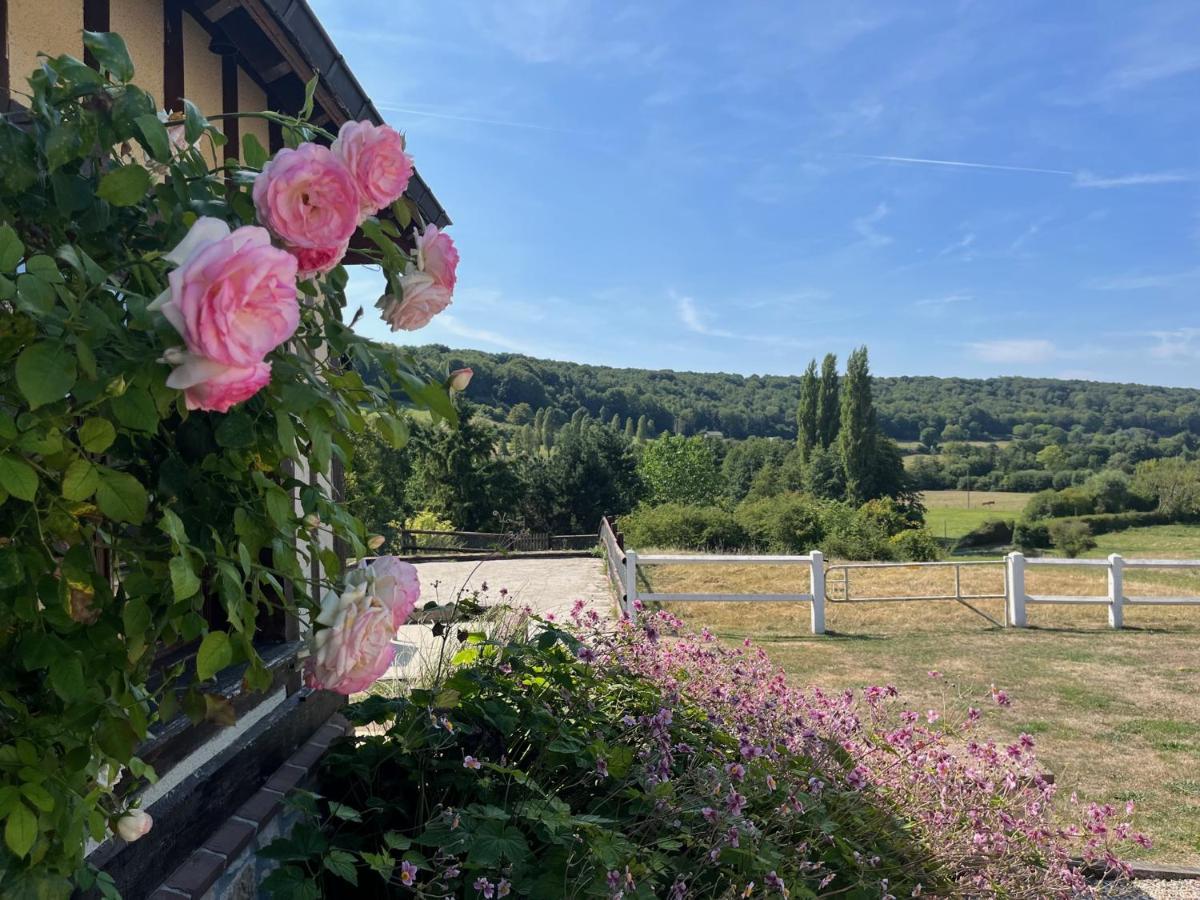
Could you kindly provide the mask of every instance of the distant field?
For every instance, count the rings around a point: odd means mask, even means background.
[[[927,509],[926,526],[937,538],[958,539],[988,519],[1003,518],[1016,518],[1031,495],[1027,493],[1013,492],[992,492],[946,490],[944,491],[925,491],[922,496]]]
[[[832,691],[880,683],[895,683],[912,708],[923,709],[957,699],[977,705],[991,683],[1005,688],[1015,699],[1012,709],[989,707],[984,733],[1005,741],[1027,732],[1038,742],[1040,759],[1063,787],[1063,800],[1075,789],[1083,799],[1117,803],[1135,800],[1137,825],[1155,838],[1155,848],[1137,855],[1181,864],[1200,865],[1200,655],[1200,607],[1126,607],[1126,630],[1110,631],[1103,607],[1030,606],[1028,629],[1000,629],[954,601],[832,603],[827,606],[828,636],[810,636],[808,603],[672,603],[669,608],[695,626],[705,625],[730,642],[749,637],[762,643],[798,684],[815,684]],[[758,593],[807,590],[807,578],[800,570],[747,566],[658,566],[641,569],[646,587],[664,591]],[[1200,525],[1134,529],[1100,536],[1092,557],[1118,552],[1131,557],[1200,558]],[[854,594],[884,596],[952,592],[953,570],[908,568],[852,572]],[[1026,573],[1030,593],[1096,595],[1106,592],[1104,572],[1072,567],[1034,567]],[[1200,572],[1129,572],[1125,573],[1127,593],[1200,596]],[[1000,565],[963,567],[962,584],[971,593],[1002,593],[1003,577]],[[973,604],[998,622],[1003,620],[1003,601],[986,599]],[[830,573],[830,593],[837,596],[837,570]],[[945,672],[944,680],[930,680],[928,670]]]

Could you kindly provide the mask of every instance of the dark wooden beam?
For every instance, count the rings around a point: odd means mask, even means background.
[[[110,18],[110,0],[83,0],[83,26],[85,30],[95,32],[107,32],[111,31]],[[84,61],[88,66],[96,67],[97,63],[91,51],[84,48]]]
[[[182,111],[182,104],[186,90],[184,72],[183,17],[184,12],[182,0],[164,0],[163,82],[164,86],[164,106],[167,111]]]
[[[241,5],[240,0],[218,0],[204,9],[204,16],[211,22],[217,22],[236,9]]]
[[[263,81],[269,84],[291,73],[292,69],[291,64],[284,59],[274,65],[263,70],[260,75]]]
[[[222,57],[222,97],[223,113],[240,112],[238,88],[238,64],[236,52],[227,52]],[[224,161],[229,162],[240,157],[240,120],[237,117],[222,119],[222,128],[228,142],[224,145]]]
[[[8,22],[8,0],[0,0],[0,112],[7,110],[10,90],[10,72]]]

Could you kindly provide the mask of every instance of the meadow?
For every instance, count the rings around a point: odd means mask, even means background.
[[[1108,629],[1104,606],[1030,606],[1028,629],[999,628],[954,601],[828,603],[826,636],[810,635],[808,604],[762,603],[670,603],[670,609],[696,627],[704,625],[729,642],[750,638],[761,643],[797,683],[832,690],[855,689],[875,683],[894,683],[912,708],[984,706],[986,735],[1008,742],[1023,733],[1034,736],[1044,765],[1063,788],[1059,799],[1066,804],[1074,791],[1084,799],[1115,803],[1136,802],[1136,823],[1156,839],[1142,857],[1184,864],[1200,864],[1200,661],[1200,607],[1126,607],[1126,628],[1118,633]],[[687,592],[771,592],[808,589],[804,570],[741,566],[655,566],[641,569],[647,589]],[[1102,535],[1088,556],[1102,557],[1115,551],[1131,557],[1200,558],[1200,526],[1160,526]],[[951,569],[855,570],[853,593],[876,596],[945,592],[952,589]],[[1048,566],[1028,570],[1028,593],[1097,595],[1105,593],[1104,571]],[[1200,572],[1127,572],[1126,590],[1129,595],[1168,593],[1200,597]],[[998,565],[963,567],[963,586],[974,593],[1001,593],[1004,578]],[[987,701],[992,684],[1011,694],[1012,708],[1002,709]],[[1002,600],[973,601],[973,606],[1002,622]]]
[[[987,520],[1001,518],[1016,519],[1032,494],[1017,492],[992,492],[943,490],[924,492],[922,496],[926,508],[925,525],[935,537],[950,540],[960,538]]]

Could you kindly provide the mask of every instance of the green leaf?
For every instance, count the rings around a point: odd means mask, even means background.
[[[62,495],[65,499],[73,501],[83,501],[89,499],[96,490],[99,483],[99,472],[95,464],[85,459],[76,459],[68,467],[64,475],[62,485]]]
[[[140,523],[146,515],[148,500],[146,489],[130,474],[107,469],[100,469],[100,483],[96,491],[96,501],[102,513],[112,519],[133,524]]]
[[[163,517],[160,523],[160,527],[162,531],[172,538],[175,543],[180,545],[184,545],[188,543],[186,528],[182,520],[174,511],[168,508],[163,510]]]
[[[51,662],[49,670],[49,681],[52,688],[63,700],[70,701],[81,698],[86,690],[81,662],[77,654],[57,655]]]
[[[44,315],[49,313],[53,310],[57,298],[51,285],[35,274],[26,272],[17,277],[17,287],[18,305],[25,312]]]
[[[118,421],[127,428],[147,432],[153,432],[157,430],[159,419],[157,410],[149,391],[142,388],[133,387],[110,401],[113,412]]]
[[[218,444],[223,447],[230,449],[242,449],[253,445],[255,438],[253,422],[249,416],[239,411],[234,411],[227,414],[216,428],[215,437]]]
[[[8,815],[5,828],[5,841],[9,849],[18,857],[24,857],[29,854],[36,840],[38,832],[37,817],[24,803],[17,803]]]
[[[140,131],[142,143],[155,161],[163,163],[169,163],[171,159],[171,145],[168,133],[164,125],[155,114],[144,114],[135,118],[135,123]]]
[[[151,187],[151,175],[140,165],[130,164],[105,174],[99,184],[97,191],[99,197],[118,207],[132,206],[144,198]]]
[[[111,422],[106,419],[98,417],[92,417],[85,420],[80,427],[78,433],[78,439],[82,447],[86,450],[93,453],[100,453],[106,450],[114,442],[117,433]]]
[[[169,568],[174,597],[178,601],[185,600],[193,596],[200,590],[201,585],[200,578],[196,575],[187,559],[181,556],[171,558]]]
[[[315,95],[319,82],[319,75],[315,75],[305,84],[305,95],[304,102],[299,115],[299,118],[306,121],[311,118],[314,108],[314,101]]]
[[[64,123],[52,127],[46,134],[45,143],[48,171],[53,172],[77,157],[82,149],[82,138],[78,127],[73,124]]]
[[[134,746],[137,740],[137,735],[128,721],[114,716],[110,716],[102,721],[96,732],[96,740],[98,745],[103,752],[123,764],[127,763],[132,755]]]
[[[152,620],[152,614],[146,602],[140,599],[135,599],[126,603],[122,611],[124,633],[127,638],[135,638],[143,636],[150,627]]]
[[[281,530],[287,529],[294,517],[294,504],[291,495],[276,486],[271,486],[266,495],[266,503],[268,514],[274,524]]]
[[[24,245],[11,225],[5,222],[0,228],[0,272],[8,273],[14,271],[25,253]]]
[[[55,261],[52,257],[42,254],[38,254],[28,258],[26,264],[26,271],[36,275],[49,284],[62,284],[65,280]]]
[[[347,851],[333,848],[323,860],[324,867],[339,878],[356,886],[358,885],[355,863],[355,856]]]
[[[9,121],[0,121],[0,159],[4,159],[4,165],[0,167],[0,183],[9,194],[22,193],[37,181],[38,169],[36,162],[36,151],[32,138],[25,132]]]
[[[209,124],[198,108],[191,101],[184,99],[185,123],[185,139],[189,145],[194,144],[201,136]]]
[[[197,678],[202,681],[207,680],[232,662],[232,648],[227,634],[222,631],[212,631],[207,634],[203,640],[197,653],[196,662]]]
[[[84,46],[92,54],[101,70],[109,73],[115,81],[126,82],[133,80],[135,70],[123,38],[115,32],[94,32],[84,30],[83,35]]]
[[[60,344],[45,341],[28,346],[19,356],[16,363],[16,379],[18,388],[28,401],[32,409],[63,399],[76,382],[76,361],[74,355]]]
[[[55,805],[53,796],[44,788],[40,785],[32,782],[27,782],[21,786],[21,794],[38,809],[43,812],[52,812]]]
[[[21,500],[31,502],[35,497],[38,486],[38,477],[35,470],[23,460],[12,454],[0,455],[0,485],[11,495]]]
[[[243,161],[247,167],[260,171],[269,159],[269,154],[254,134],[248,132],[242,140],[243,148]]]

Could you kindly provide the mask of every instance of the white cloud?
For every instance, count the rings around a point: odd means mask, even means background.
[[[1140,290],[1172,287],[1186,281],[1200,278],[1200,267],[1173,273],[1141,274],[1121,275],[1097,278],[1088,281],[1085,286],[1093,290],[1116,291]]]
[[[1184,327],[1174,330],[1150,332],[1150,336],[1158,342],[1149,349],[1150,355],[1157,359],[1170,362],[1185,361],[1192,361],[1200,358],[1200,328]]]
[[[685,296],[676,296],[676,303],[677,310],[680,320],[686,329],[700,335],[725,338],[737,338],[735,334],[726,330],[711,327],[705,321],[693,298]]]
[[[985,362],[1012,364],[1025,364],[1043,362],[1057,356],[1057,349],[1051,341],[1043,339],[1002,339],[993,341],[971,342],[966,345],[976,358]]]
[[[850,154],[856,158],[887,162],[892,162],[947,167],[981,169],[989,170],[1038,174],[1073,175],[1073,172],[1066,170],[985,163],[969,161],[906,157],[885,155]]]
[[[453,335],[490,344],[501,349],[528,355],[539,355],[538,349],[525,342],[491,330],[475,328],[460,321],[453,314],[444,313],[434,319],[432,324]]]
[[[879,231],[875,226],[890,214],[890,209],[886,202],[880,202],[873,211],[854,220],[853,225],[854,229],[860,236],[864,242],[873,247],[881,247],[894,242],[892,237]]]
[[[947,295],[920,299],[913,303],[913,307],[932,309],[940,309],[955,304],[971,300],[973,296],[963,293],[955,293]]]
[[[970,249],[977,239],[975,233],[968,232],[960,239],[951,243],[938,252],[938,258],[953,254],[961,254],[961,258],[965,261],[970,261],[974,255]]]
[[[1081,171],[1075,174],[1074,186],[1080,188],[1108,189],[1115,188],[1167,184],[1184,182],[1193,180],[1193,176],[1189,174],[1180,172],[1159,172],[1137,173],[1122,176],[1102,177],[1086,171]]]

